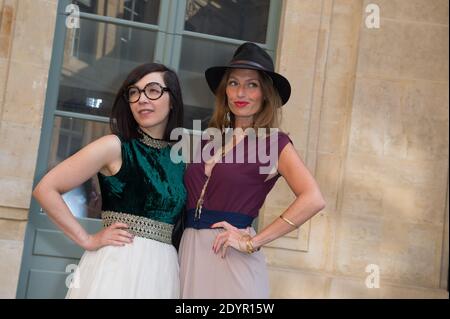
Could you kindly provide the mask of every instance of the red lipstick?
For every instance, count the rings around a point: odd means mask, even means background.
[[[240,108],[242,108],[248,105],[249,103],[250,102],[241,101],[237,101],[233,103],[236,104],[234,105]]]

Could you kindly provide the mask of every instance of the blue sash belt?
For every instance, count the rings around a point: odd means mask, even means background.
[[[195,218],[195,209],[191,209],[187,210],[186,228],[203,229],[210,229],[212,225],[218,222],[225,221],[234,226],[241,229],[246,228],[252,225],[253,217],[240,213],[233,212],[219,211],[208,210],[203,208],[202,210],[201,217],[198,219]]]

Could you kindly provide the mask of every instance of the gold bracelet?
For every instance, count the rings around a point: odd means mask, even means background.
[[[252,238],[251,236],[247,234],[244,234],[240,237],[239,242],[239,248],[241,248],[240,244],[241,240],[245,238],[246,240],[245,242],[246,252],[249,254],[255,253],[254,252],[259,250],[260,249],[255,249],[252,242],[251,243]]]
[[[250,254],[253,254],[254,252],[259,250],[259,248],[257,249],[254,248],[256,247],[253,247],[252,239],[254,238],[250,238],[247,242],[247,246],[248,246],[251,248],[247,250],[250,251]]]
[[[248,239],[246,243],[247,247],[247,253],[250,254],[254,253],[254,252],[258,250],[255,250],[253,245],[251,241],[253,239],[251,238],[249,239]]]
[[[281,215],[279,217],[284,221],[290,225],[296,228],[298,228],[298,226],[296,226],[293,222]]]

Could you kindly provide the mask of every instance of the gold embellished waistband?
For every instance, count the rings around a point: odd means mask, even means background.
[[[159,241],[164,243],[171,244],[172,242],[172,237],[173,225],[140,216],[130,214],[111,211],[103,211],[101,215],[102,217],[103,227],[108,227],[113,224],[117,222],[124,223],[128,225],[127,231],[136,236]]]

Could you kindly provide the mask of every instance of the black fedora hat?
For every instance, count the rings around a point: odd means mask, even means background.
[[[205,75],[208,85],[214,94],[221,81],[227,69],[234,68],[250,69],[263,71],[272,78],[274,86],[277,90],[281,98],[283,106],[288,101],[291,93],[291,87],[289,81],[284,77],[274,71],[274,63],[268,53],[256,44],[251,42],[245,42],[237,48],[231,61],[227,66],[218,66],[209,68],[205,71]]]

